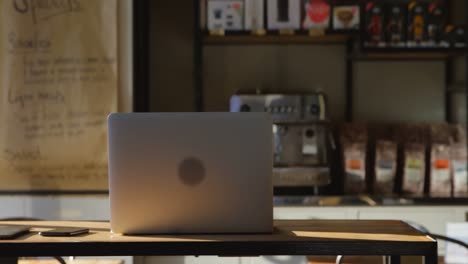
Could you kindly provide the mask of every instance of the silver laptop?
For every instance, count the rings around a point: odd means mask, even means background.
[[[273,232],[272,201],[272,122],[267,113],[118,113],[110,115],[108,119],[109,139],[109,174],[111,217],[111,228],[113,232],[127,234],[192,233],[254,233]]]

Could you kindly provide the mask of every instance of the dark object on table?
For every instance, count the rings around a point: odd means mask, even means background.
[[[0,226],[0,239],[13,239],[25,234],[29,232],[29,227],[19,226]]]
[[[75,236],[84,234],[89,233],[89,229],[85,228],[65,227],[61,228],[56,228],[46,231],[44,231],[40,232],[40,235],[45,236],[67,237],[68,236]]]

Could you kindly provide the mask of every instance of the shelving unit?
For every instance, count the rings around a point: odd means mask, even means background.
[[[204,46],[224,45],[240,46],[238,45],[276,45],[280,46],[295,45],[342,45],[346,49],[345,66],[345,73],[346,79],[344,85],[344,90],[346,101],[345,112],[344,114],[346,121],[353,121],[353,75],[355,62],[378,61],[443,61],[445,64],[445,84],[446,98],[445,97],[446,122],[452,122],[450,110],[452,103],[450,94],[452,90],[448,88],[453,85],[451,76],[453,67],[453,58],[467,55],[468,48],[401,48],[389,47],[385,48],[363,47],[361,42],[357,41],[364,35],[358,32],[342,33],[338,33],[328,32],[324,35],[316,36],[310,36],[307,31],[301,30],[295,30],[293,35],[280,35],[278,31],[267,31],[265,35],[253,35],[248,31],[228,32],[223,36],[211,35],[206,31],[202,31],[199,26],[200,20],[200,8],[199,1],[194,1],[195,10],[194,19],[195,30],[194,38],[195,96],[195,107],[197,111],[204,111],[203,92],[203,50]],[[357,43],[361,44],[359,48],[355,49]],[[467,84],[464,89],[468,89]]]
[[[353,104],[354,98],[354,74],[356,63],[363,63],[381,61],[437,61],[443,63],[445,77],[444,86],[445,121],[451,123],[454,121],[452,117],[453,93],[465,93],[468,102],[468,83],[454,83],[453,77],[454,59],[463,57],[468,66],[468,48],[373,48],[363,47],[360,40],[363,35],[355,32],[347,33],[338,33],[328,32],[324,35],[318,36],[311,36],[305,31],[295,31],[295,35],[281,35],[275,31],[268,31],[264,36],[253,35],[248,32],[226,32],[226,36],[209,35],[207,31],[200,30],[199,25],[200,18],[198,1],[195,0],[196,12],[195,17],[194,54],[195,105],[197,111],[204,111],[203,93],[204,89],[203,84],[203,51],[205,46],[242,46],[267,45],[281,46],[304,45],[331,45],[343,47],[345,56],[343,57],[344,67],[344,76],[343,91],[345,100],[344,113],[345,121],[349,122],[354,120],[353,113],[354,108]],[[468,68],[465,75],[468,79]]]
[[[194,44],[197,48],[195,54],[195,72],[196,76],[195,91],[197,95],[197,99],[195,103],[197,111],[203,111],[203,98],[202,55],[204,46],[225,45],[276,45],[280,46],[287,45],[342,45],[346,50],[345,64],[346,68],[345,92],[346,102],[345,113],[346,121],[352,121],[353,99],[353,75],[355,62],[374,61],[444,61],[446,70],[446,76],[445,91],[452,91],[448,89],[453,85],[451,81],[452,59],[461,56],[466,56],[466,50],[458,49],[429,49],[425,48],[417,49],[376,49],[363,51],[354,49],[356,39],[354,35],[334,34],[319,36],[296,35],[290,36],[272,35],[262,36],[242,35],[212,36],[202,33],[199,37],[198,43]],[[451,115],[450,111],[452,102],[449,96],[446,100],[446,121],[451,122]]]

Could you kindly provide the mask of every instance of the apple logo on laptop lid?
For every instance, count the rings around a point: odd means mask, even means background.
[[[202,161],[201,160],[194,157],[190,157],[186,158],[179,164],[178,173],[180,180],[186,185],[190,186],[194,186],[198,185],[203,182],[203,181],[205,177],[206,171]]]

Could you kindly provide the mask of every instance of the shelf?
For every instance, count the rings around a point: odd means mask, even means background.
[[[324,44],[343,44],[347,42],[350,37],[348,35],[336,34],[331,34],[327,35],[318,36],[296,35],[267,35],[263,36],[247,35],[225,36],[204,36],[203,40],[203,44],[208,45],[291,45]]]
[[[467,48],[463,48],[447,47],[446,48],[440,47],[380,47],[382,48],[374,47],[361,47],[360,54],[356,56],[351,57],[351,59],[362,60],[444,60],[455,57],[468,55]]]
[[[461,55],[468,54],[468,48],[454,47],[379,47],[381,48],[375,47],[362,47],[361,50],[364,53],[392,53],[390,54],[399,53],[445,53],[457,55]]]
[[[417,60],[445,60],[451,57],[456,56],[456,54],[447,53],[431,52],[415,52],[413,53],[407,52],[403,53],[370,53],[355,55],[350,58],[354,60],[366,61],[389,60],[400,60],[404,61]]]
[[[455,57],[468,55],[466,48],[433,48],[425,47],[427,48],[419,47],[410,48],[408,47],[403,47],[395,48],[397,47],[377,48],[363,47],[359,56],[352,57],[358,60],[443,60]]]

